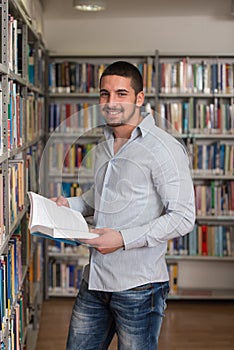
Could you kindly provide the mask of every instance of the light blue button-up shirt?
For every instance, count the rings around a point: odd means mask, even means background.
[[[143,120],[133,131],[129,140],[114,155],[114,138],[111,128],[106,127],[104,131],[105,139],[96,146],[95,153],[95,169],[94,186],[81,197],[69,198],[70,207],[80,211],[85,215],[94,214],[94,222],[97,228],[106,227],[121,231],[125,248],[109,254],[103,255],[94,249],[91,249],[90,265],[86,267],[84,275],[89,284],[89,289],[107,291],[119,291],[128,289],[151,282],[161,282],[169,279],[165,257],[168,240],[186,234],[192,230],[195,218],[194,190],[190,172],[189,159],[185,148],[180,142],[166,132],[156,126],[152,115],[147,115]]]

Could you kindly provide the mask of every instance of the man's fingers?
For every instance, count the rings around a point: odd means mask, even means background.
[[[61,196],[58,197],[54,199],[55,198],[50,198],[55,201],[58,206],[64,206],[69,207],[69,203],[67,199],[65,197]]]

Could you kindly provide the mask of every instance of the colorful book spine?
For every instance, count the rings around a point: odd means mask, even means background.
[[[218,181],[212,181],[207,185],[201,185],[195,184],[194,189],[195,187],[196,207],[198,216],[210,216],[214,215],[219,216],[233,216],[234,211],[233,210],[233,206],[232,202],[233,196],[233,181],[229,181],[225,183],[222,183]]]
[[[21,91],[21,87],[15,83],[11,80],[9,83],[9,91],[8,114],[8,149],[13,149],[22,146],[25,140],[24,127],[24,109],[25,101],[22,95]]]
[[[203,93],[201,94],[219,93],[232,94],[234,86],[233,81],[233,76],[234,68],[232,63],[228,62],[217,62],[215,63],[208,59],[206,60],[200,60],[196,62],[191,62],[192,58],[186,57],[173,62],[163,61],[160,62],[160,92],[165,94],[192,93]]]
[[[49,106],[49,128],[50,132],[73,133],[79,133],[79,135],[86,131],[90,130],[99,126],[103,125],[104,119],[100,116],[99,109],[99,105],[90,105],[87,103],[64,103],[51,103]]]
[[[195,175],[233,175],[233,163],[234,145],[230,143],[223,141],[211,141],[208,143],[199,144],[195,143],[190,145],[190,152],[192,160],[193,167],[193,171]]]
[[[212,256],[223,257],[227,256],[232,257],[234,256],[234,228],[231,226],[219,226],[199,225],[195,224],[193,231],[186,236],[181,237],[179,241],[178,238],[176,238],[168,242],[167,255],[174,256],[172,255],[185,256]]]
[[[54,93],[97,93],[99,89],[99,80],[102,73],[107,64],[96,64],[89,62],[84,62],[66,61],[59,62],[50,62],[48,71],[49,77],[48,75],[49,92]],[[146,93],[155,93],[155,67],[153,63],[153,58],[149,57],[148,62],[140,63],[135,63],[135,64],[141,72],[143,76],[144,85],[144,89]]]
[[[60,174],[61,176],[65,174],[75,175],[79,172],[86,173],[92,175],[94,167],[94,153],[93,151],[96,145],[92,144],[88,144],[82,145],[74,144],[70,145],[69,143],[56,143],[49,147],[49,155],[51,174]]]
[[[62,294],[65,293],[75,293],[79,290],[81,282],[82,276],[83,267],[78,265],[77,261],[70,260],[65,262],[50,260],[49,263],[49,292],[51,293],[53,292]]]

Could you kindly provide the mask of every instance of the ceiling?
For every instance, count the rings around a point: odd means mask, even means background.
[[[112,18],[135,17],[180,16],[210,16],[217,17],[230,16],[232,4],[232,0],[142,0],[105,0],[108,10],[95,13],[86,13],[75,10],[72,7],[72,0],[41,0],[43,6],[45,19],[62,19],[67,20],[82,19],[86,18],[90,19],[95,18]]]

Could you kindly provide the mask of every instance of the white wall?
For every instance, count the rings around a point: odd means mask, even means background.
[[[136,18],[119,18],[66,20],[45,19],[45,33],[46,43],[49,50],[54,53],[77,54],[85,54],[146,53],[150,53],[157,49],[166,53],[230,53],[234,54],[234,17],[196,16],[178,17],[174,17]]]

